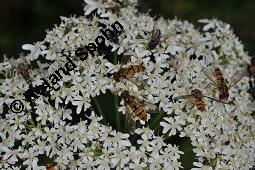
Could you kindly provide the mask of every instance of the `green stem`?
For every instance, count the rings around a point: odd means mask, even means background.
[[[164,113],[165,112],[159,112],[156,118],[152,121],[151,125],[152,129],[156,130],[154,131],[158,130],[158,126],[157,129],[156,127],[158,124],[158,122]],[[155,127],[156,129],[154,129]]]
[[[135,142],[138,137],[136,133],[135,132],[132,136],[131,140],[131,144],[135,146],[137,146],[137,143]]]
[[[165,134],[164,134],[163,138],[164,136],[164,141],[166,141],[170,138],[174,136],[169,136],[169,132]]]
[[[120,112],[119,114],[117,107],[118,109],[119,99],[118,101],[118,96],[116,95],[114,95],[114,103],[115,113],[116,123],[116,127],[119,131],[120,129],[120,114],[119,116]]]
[[[119,104],[118,95],[114,95],[114,102],[115,112],[116,126],[117,129],[120,130],[120,117],[117,107]],[[118,58],[117,52],[114,52],[113,64],[116,65],[117,63],[117,56]]]
[[[128,119],[126,114],[127,114],[129,113],[125,113],[125,118],[124,127],[124,131],[127,131],[127,133],[129,129],[128,128],[128,120],[126,119]]]
[[[96,96],[92,99],[96,107],[96,109],[98,112],[103,118],[102,120],[105,125],[107,125],[107,121],[106,121],[104,116],[103,113],[102,109],[100,105]]]
[[[116,65],[117,65],[117,56],[118,58],[117,52],[114,52],[113,64]]]

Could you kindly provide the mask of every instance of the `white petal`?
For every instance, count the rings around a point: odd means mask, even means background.
[[[22,49],[26,50],[30,50],[31,51],[35,49],[35,46],[30,44],[24,44],[23,46],[22,44]]]

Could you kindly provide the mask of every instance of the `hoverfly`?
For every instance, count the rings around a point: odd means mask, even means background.
[[[204,99],[205,97],[218,102],[226,104],[231,104],[233,103],[229,103],[218,100],[207,96],[203,95],[201,90],[196,89],[192,90],[192,91],[190,95],[187,95],[179,96],[173,99],[176,101],[178,101],[180,99],[191,99],[193,103],[197,108],[199,110],[202,112],[206,111],[205,110],[205,104]]]
[[[135,96],[131,96],[128,91],[123,91],[121,94],[121,96],[124,100],[124,104],[127,110],[131,115],[140,119],[141,120],[146,122],[148,117],[148,115],[144,108],[144,106],[140,100],[136,97]]]
[[[212,72],[210,72],[210,70],[203,67],[202,72],[210,79],[214,86],[218,91],[219,93],[219,100],[227,100],[229,96],[229,89],[232,87],[242,79],[243,75],[241,74],[236,74],[231,77],[231,83],[232,84],[228,85],[227,84],[220,69],[217,67],[215,67],[214,72],[212,77]],[[213,77],[214,75],[214,79]]]
[[[153,26],[153,29],[150,34],[151,34],[149,43],[147,44],[147,48],[148,50],[152,50],[156,48],[156,46],[161,44],[161,43],[166,41],[166,39],[170,36],[168,35],[169,36],[164,36],[164,39],[162,36],[161,30],[158,28],[156,28],[157,22],[155,22]]]
[[[12,58],[10,62],[10,63],[13,67],[14,68],[15,68],[19,75],[20,74],[27,82],[31,83],[32,82],[31,78],[29,74],[30,69],[31,71],[31,67],[27,62],[25,57],[22,53],[21,55],[19,64],[16,64]]]
[[[120,70],[119,71],[114,73],[113,75],[113,79],[118,82],[119,82],[124,79],[129,79],[135,75],[136,73],[143,72],[145,71],[145,67],[144,66],[136,65],[131,65],[126,68],[120,68]]]

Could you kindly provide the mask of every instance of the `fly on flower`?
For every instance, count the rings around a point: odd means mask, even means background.
[[[231,82],[228,86],[227,84],[220,69],[217,67],[214,68],[214,71],[211,71],[210,68],[207,68],[203,67],[202,71],[211,81],[214,86],[219,92],[219,100],[227,100],[229,96],[229,89],[232,87],[242,79],[243,75],[244,74],[235,74],[230,78],[230,82]]]
[[[170,36],[168,35],[162,36],[161,31],[159,28],[157,28],[158,23],[156,22],[155,21],[153,28],[153,29],[150,34],[151,34],[150,40],[148,44],[147,43],[147,48],[148,50],[152,50],[156,48],[156,46],[161,44],[162,43],[166,41],[166,39]]]
[[[137,118],[143,122],[141,123],[144,123],[148,121],[148,113],[151,113],[155,111],[157,112],[159,111],[157,106],[156,105],[147,101],[142,101],[137,97],[130,95],[128,91],[124,90],[126,91],[121,92],[121,98],[123,98],[125,107],[128,113],[129,113],[128,117],[129,117],[128,121],[129,121],[131,117],[131,120],[133,120],[129,122],[129,126],[131,130],[134,130],[135,126],[135,118]],[[154,107],[154,109],[152,110],[147,110],[146,112],[145,107],[147,105],[149,105]],[[156,106],[156,110],[155,107],[155,105]],[[147,112],[148,111],[150,112]]]
[[[12,59],[11,59],[10,63],[13,67],[14,68],[15,68],[19,75],[20,74],[27,82],[31,83],[32,82],[31,78],[29,74],[30,69],[31,71],[31,67],[27,62],[25,57],[22,53],[20,59],[20,60],[18,64]]]
[[[192,90],[192,91],[190,95],[187,95],[179,96],[173,99],[176,101],[180,99],[191,99],[194,104],[197,108],[199,110],[202,112],[206,111],[205,110],[205,106],[204,97],[208,98],[215,101],[226,104],[231,104],[233,103],[229,103],[218,100],[210,97],[206,96],[203,95],[201,90],[196,89]]]
[[[145,67],[144,66],[136,65],[131,65],[126,68],[119,68],[121,69],[117,72],[113,74],[113,79],[118,82],[123,81],[121,80],[126,79],[134,83],[134,84],[138,84],[129,79],[131,78],[137,73],[143,72],[145,71]]]
[[[145,122],[147,121],[148,115],[144,108],[144,106],[142,102],[136,97],[135,96],[131,96],[128,91],[123,91],[121,94],[121,96],[124,100],[124,104],[126,108],[128,113],[129,113],[132,118],[136,117]],[[134,128],[134,126],[131,127]],[[134,125],[133,123],[132,125]]]

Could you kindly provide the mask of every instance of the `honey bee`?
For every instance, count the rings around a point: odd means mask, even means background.
[[[29,72],[31,69],[30,65],[28,64],[24,55],[22,53],[21,56],[19,64],[15,64],[14,60],[13,59],[10,61],[11,65],[15,68],[19,75],[20,74],[27,82],[31,83],[32,82],[31,78],[29,74]]]
[[[121,96],[124,100],[124,104],[127,110],[131,115],[131,117],[136,117],[140,119],[141,120],[146,122],[148,117],[148,115],[144,108],[144,106],[140,100],[136,97],[135,96],[131,96],[128,91],[123,91],[121,94]]]
[[[213,74],[214,78],[212,78],[212,74],[208,69],[204,68],[203,67],[202,71],[211,81],[218,91],[219,93],[219,100],[224,100],[224,101],[228,99],[229,95],[229,89],[238,82],[242,79],[243,75],[241,74],[236,74],[232,76],[230,81],[231,83],[228,87],[227,82],[226,84],[225,80],[221,71],[218,67],[216,67]]]
[[[160,44],[166,40],[169,36],[168,34],[168,36],[164,36],[164,39],[162,36],[161,30],[155,27],[157,27],[157,23],[155,21],[153,28],[153,29],[150,34],[151,34],[151,37],[149,43],[147,44],[147,48],[148,50],[152,50],[156,48],[156,46]]]
[[[145,71],[145,67],[144,66],[136,65],[130,65],[130,66],[126,68],[122,68],[117,72],[113,74],[113,79],[118,82],[119,82],[123,79],[129,79],[135,75],[136,73],[143,72]]]
[[[233,103],[229,103],[218,100],[207,96],[203,95],[201,90],[196,89],[192,90],[192,91],[190,95],[187,95],[179,96],[173,99],[176,101],[178,101],[180,99],[191,99],[192,101],[199,111],[204,112],[205,110],[205,104],[204,99],[205,97],[218,102],[226,104],[231,104]]]

